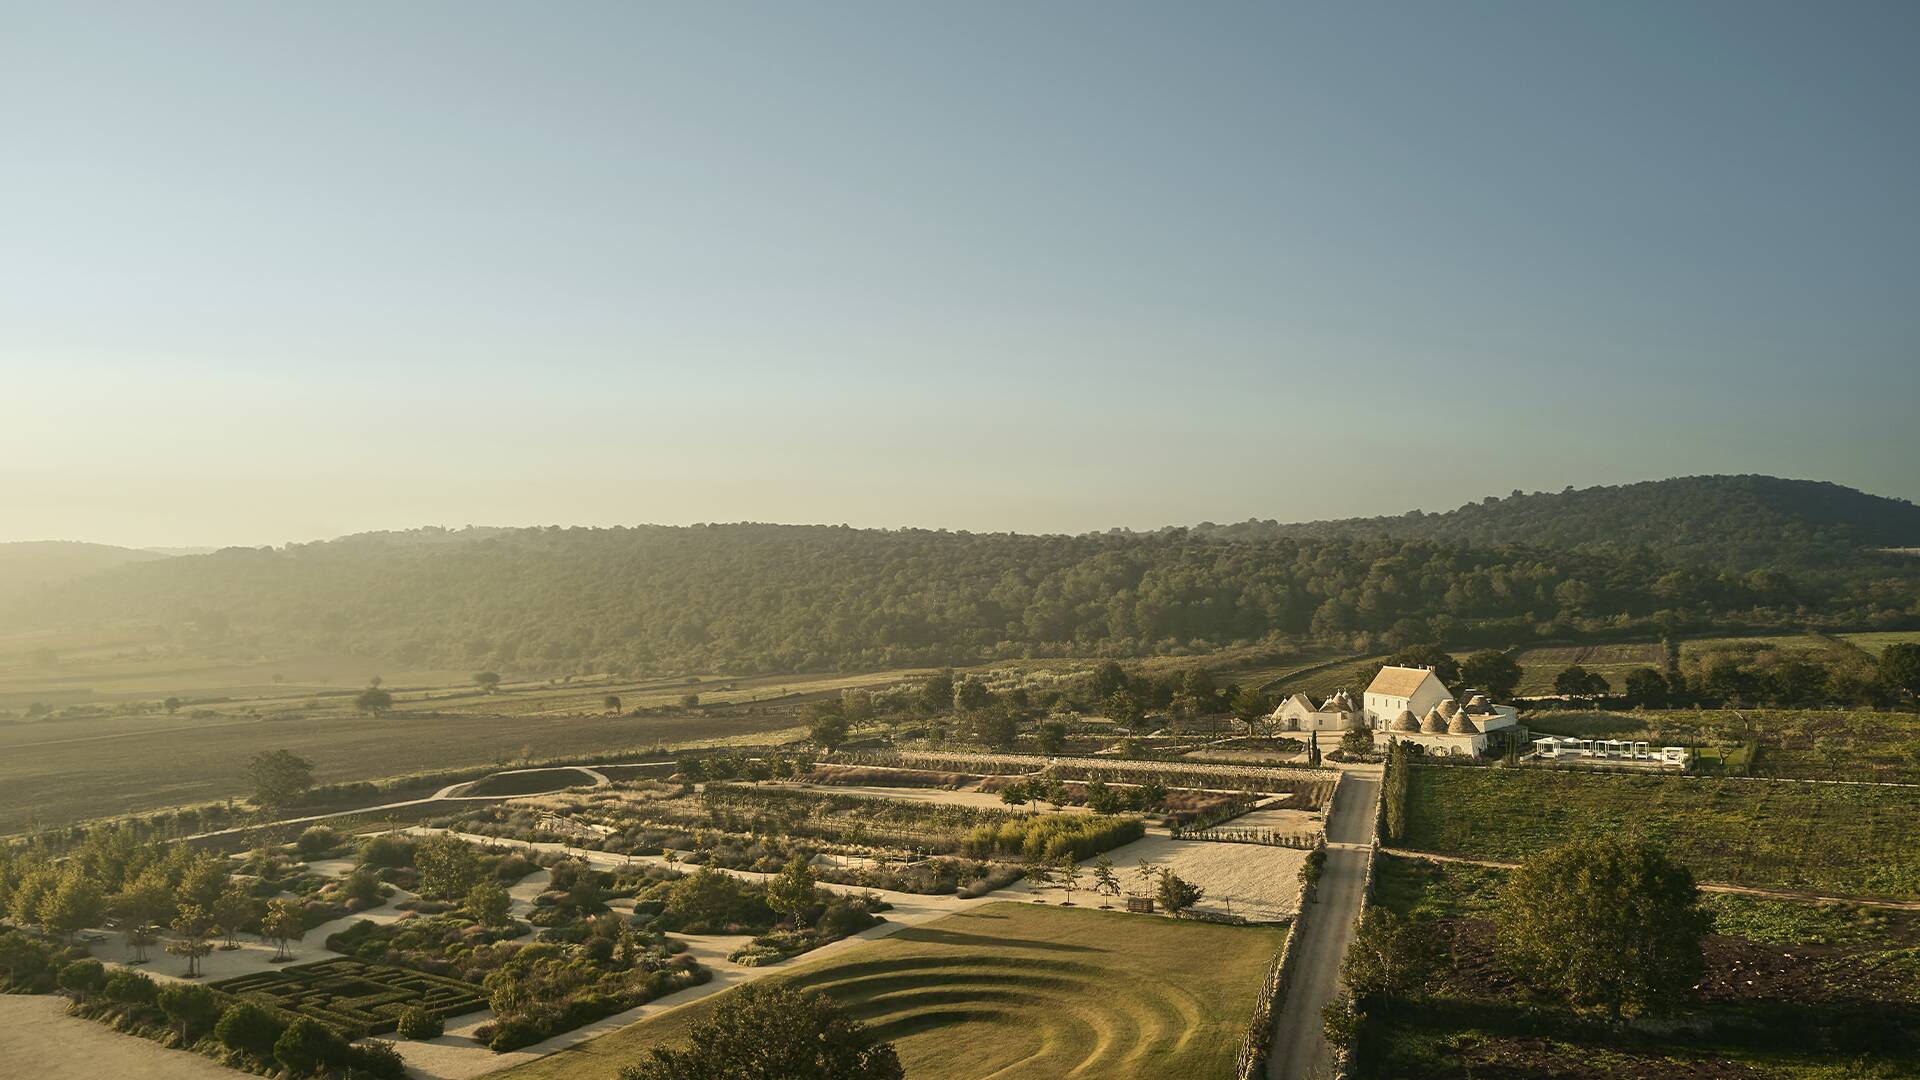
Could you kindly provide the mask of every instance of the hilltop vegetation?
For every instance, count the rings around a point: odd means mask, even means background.
[[[1745,475],[1691,477],[1550,493],[1516,491],[1506,498],[1491,497],[1444,513],[1339,520],[1290,525],[1270,521],[1206,527],[1211,534],[1244,539],[1282,537],[1310,538],[1387,537],[1494,546],[1517,544],[1573,551],[1627,555],[1648,552],[1687,567],[1742,571],[1775,568],[1791,571],[1823,573],[1879,560],[1877,549],[1920,545],[1920,505],[1876,496],[1831,483]]]
[[[1216,529],[1050,536],[750,524],[597,529],[431,530],[364,535],[276,549],[237,549],[126,566],[49,587],[0,609],[0,623],[19,628],[135,620],[173,628],[180,639],[270,653],[298,649],[365,655],[412,667],[558,671],[802,671],[966,663],[1017,657],[1172,654],[1251,642],[1309,639],[1361,652],[1425,641],[1503,645],[1546,637],[1601,638],[1725,627],[1893,628],[1920,620],[1920,562],[1889,557],[1820,562],[1843,537],[1891,539],[1902,527],[1891,509],[1849,525],[1814,516],[1789,529],[1770,517],[1766,530],[1783,567],[1826,566],[1816,574],[1770,566],[1739,572],[1686,564],[1709,549],[1688,537],[1757,528],[1702,493],[1698,480],[1607,490],[1601,507],[1640,524],[1648,543],[1576,542],[1600,513],[1584,497],[1564,496],[1565,522],[1543,539],[1570,542],[1569,550],[1509,543],[1510,529],[1433,529],[1437,537],[1248,535]],[[1680,505],[1697,506],[1687,524],[1673,519]],[[1678,538],[1668,547],[1650,542],[1661,530]],[[1746,565],[1740,551],[1728,551],[1726,565]]]
[[[127,564],[157,560],[165,557],[154,552],[100,544],[65,541],[0,543],[0,604],[13,597],[48,585],[84,577]]]

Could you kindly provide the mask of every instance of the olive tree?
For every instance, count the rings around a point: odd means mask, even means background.
[[[1501,954],[1512,970],[1537,987],[1560,996],[1576,1007],[1597,1009],[1616,1022],[1625,1015],[1669,1013],[1689,996],[1704,970],[1700,940],[1709,921],[1698,905],[1698,890],[1691,873],[1655,847],[1641,842],[1601,838],[1576,841],[1533,857],[1509,877],[1497,917]]]

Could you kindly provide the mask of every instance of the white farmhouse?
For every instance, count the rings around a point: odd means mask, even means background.
[[[1491,704],[1484,695],[1474,694],[1462,706],[1430,668],[1384,667],[1364,694],[1366,724],[1374,730],[1377,743],[1389,744],[1400,740],[1419,744],[1432,755],[1477,757],[1485,752],[1490,742],[1487,733],[1517,726],[1517,711],[1509,706]]]
[[[1269,721],[1278,730],[1294,732],[1339,731],[1368,726],[1360,710],[1355,707],[1350,696],[1345,690],[1339,690],[1316,708],[1305,694],[1296,692],[1280,704],[1270,716]]]
[[[1364,692],[1364,704],[1368,724],[1376,730],[1386,729],[1402,712],[1410,712],[1416,719],[1444,701],[1453,701],[1453,696],[1431,668],[1385,666]]]

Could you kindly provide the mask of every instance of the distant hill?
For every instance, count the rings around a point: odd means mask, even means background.
[[[1286,524],[1273,521],[1201,526],[1201,533],[1232,539],[1389,537],[1457,542],[1475,546],[1524,545],[1570,551],[1622,554],[1645,553],[1699,569],[1745,571],[1766,567],[1819,575],[1886,555],[1882,549],[1920,546],[1920,506],[1830,483],[1752,475],[1714,475],[1489,498],[1447,512]]]
[[[156,560],[166,557],[158,553],[108,545],[68,541],[0,542],[0,601],[31,591],[81,578],[132,563]]]
[[[1048,656],[1168,654],[1264,641],[1311,641],[1363,651],[1433,640],[1456,646],[1742,628],[1900,628],[1920,624],[1920,561],[1872,550],[1920,544],[1920,510],[1832,485],[1749,477],[1708,477],[1488,501],[1443,514],[1284,526],[1274,523],[1058,536],[753,524],[618,528],[426,529],[133,563],[52,583],[0,604],[0,628],[31,629],[136,618],[263,651],[315,649],[407,665],[499,670],[656,672],[842,670]]]

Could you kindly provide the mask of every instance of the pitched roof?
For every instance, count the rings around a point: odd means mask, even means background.
[[[1366,693],[1398,697],[1410,697],[1427,678],[1433,675],[1431,669],[1387,666],[1382,668],[1367,689]]]

